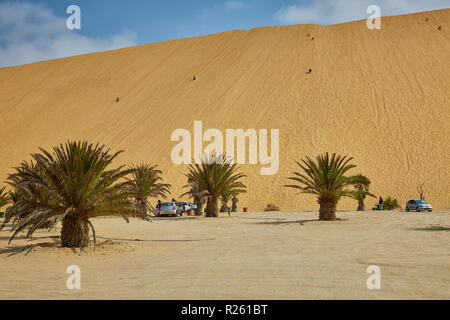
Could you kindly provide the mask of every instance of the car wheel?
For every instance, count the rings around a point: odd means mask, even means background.
[[[406,207],[406,211],[409,212],[410,211],[409,207]]]
[[[433,210],[429,210],[427,211],[431,213],[432,211]]]
[[[416,212],[421,212],[421,210],[418,206],[416,209]]]

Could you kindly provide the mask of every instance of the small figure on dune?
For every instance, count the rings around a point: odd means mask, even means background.
[[[441,26],[440,27],[439,25],[438,30],[441,30]]]
[[[428,18],[426,18],[425,21],[428,22]]]
[[[197,79],[197,77],[195,75],[193,78],[193,81],[196,81]]]
[[[306,37],[310,37],[310,33],[309,32],[306,36]]]
[[[311,40],[315,40],[314,36],[313,38],[312,36]]]
[[[119,102],[120,100],[120,98],[118,96],[116,99],[116,102]]]
[[[383,205],[384,201],[382,197],[380,195],[379,200],[378,210],[383,210]]]
[[[309,74],[312,73],[312,69],[310,69],[305,73]]]

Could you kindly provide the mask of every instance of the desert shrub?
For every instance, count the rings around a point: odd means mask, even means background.
[[[272,203],[269,203],[265,209],[263,210],[267,212],[276,211],[281,211],[279,207],[276,205]]]
[[[383,205],[383,210],[392,210],[397,209],[402,207],[398,204],[398,200],[394,198],[390,197],[388,197],[384,200]],[[378,205],[379,204],[375,205],[378,206]]]

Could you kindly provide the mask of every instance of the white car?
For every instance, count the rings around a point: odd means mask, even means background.
[[[197,205],[193,204],[192,203],[183,201],[179,201],[178,204],[181,209],[182,207],[182,211],[185,212],[186,212],[192,209],[193,210],[195,210],[197,207]]]
[[[423,200],[409,200],[406,204],[406,211],[414,210],[418,212],[425,211],[432,212],[432,206],[425,201]]]

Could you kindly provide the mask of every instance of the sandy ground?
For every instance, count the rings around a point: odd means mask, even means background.
[[[287,213],[250,213],[212,219],[192,217],[155,219],[152,223],[135,220],[128,224],[118,218],[105,218],[93,220],[100,243],[95,253],[91,247],[82,252],[59,248],[58,231],[36,233],[32,241],[21,236],[8,246],[9,230],[0,231],[0,299],[423,299],[450,299],[450,210],[438,210],[432,213],[378,212],[339,212],[337,216],[344,220],[335,222],[319,222],[317,212]],[[81,291],[69,291],[66,287],[68,265],[78,265],[81,269]],[[369,275],[365,271],[370,264],[381,267],[381,290],[369,290],[365,284]]]
[[[0,181],[4,181],[12,169],[41,147],[50,148],[69,139],[86,139],[108,145],[114,151],[122,149],[126,152],[118,157],[115,165],[148,162],[160,165],[165,182],[173,185],[173,197],[178,199],[186,182],[186,165],[177,166],[171,160],[171,150],[178,143],[170,141],[174,129],[187,129],[193,134],[194,120],[203,121],[203,129],[218,128],[224,135],[226,129],[280,129],[280,169],[275,176],[260,176],[261,165],[245,165],[241,168],[247,175],[248,193],[242,196],[240,205],[260,212],[271,201],[286,211],[304,211],[316,209],[314,197],[294,197],[295,192],[284,189],[288,177],[297,167],[293,161],[327,151],[354,155],[357,168],[352,173],[364,173],[372,180],[371,191],[377,195],[396,197],[402,205],[417,195],[416,186],[425,181],[426,199],[436,208],[450,208],[450,80],[450,9],[408,15],[382,18],[382,30],[368,30],[365,20],[332,26],[302,25],[258,28],[163,42],[16,67],[0,69]],[[339,210],[356,210],[355,201],[341,201]]]

